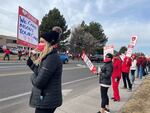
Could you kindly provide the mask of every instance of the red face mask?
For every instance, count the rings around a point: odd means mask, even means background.
[[[43,51],[45,46],[45,43],[44,42],[40,42],[37,47],[37,48],[39,51]]]
[[[110,62],[111,60],[111,58],[106,58],[105,57],[104,62]]]

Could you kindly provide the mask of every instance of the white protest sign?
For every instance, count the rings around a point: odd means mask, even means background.
[[[132,36],[131,39],[130,45],[135,46],[137,42],[137,36]]]
[[[112,45],[106,45],[108,46],[104,46],[103,50],[104,48],[104,60],[106,55],[108,53],[114,54],[114,46]]]
[[[91,72],[95,74],[96,72],[96,68],[93,64],[89,59],[85,53],[83,53],[81,57],[86,64],[90,70]]]
[[[127,52],[126,55],[127,57],[131,57],[133,50],[133,49],[137,42],[137,36],[132,36],[131,39],[131,41],[129,45],[128,46]]]
[[[132,45],[128,45],[128,48],[126,54],[127,57],[131,57],[134,46]]]
[[[39,22],[36,18],[32,16],[29,12],[24,9],[20,7],[19,6],[18,18],[18,22],[17,37],[17,43],[21,44],[22,45],[34,48],[35,47],[38,45],[38,36]]]

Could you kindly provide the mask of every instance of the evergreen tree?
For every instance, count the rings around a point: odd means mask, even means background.
[[[69,37],[70,33],[70,30],[67,30],[68,26],[66,25],[66,21],[64,17],[62,16],[64,15],[61,15],[59,10],[57,8],[53,8],[55,9],[49,11],[49,13],[44,16],[41,23],[40,28],[39,27],[40,34],[42,34],[46,32],[51,31],[54,26],[58,26],[62,28],[62,32],[61,41],[62,41]]]

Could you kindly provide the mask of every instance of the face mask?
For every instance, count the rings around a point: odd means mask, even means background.
[[[43,51],[45,46],[45,43],[44,42],[40,42],[37,47],[37,48],[39,51]]]
[[[111,60],[111,58],[106,58],[105,57],[104,62],[110,62]]]

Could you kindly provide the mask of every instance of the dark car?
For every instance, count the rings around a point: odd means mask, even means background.
[[[92,56],[91,55],[89,59],[93,62],[93,61],[96,62],[102,62],[103,60],[103,55],[97,54],[96,54]]]
[[[3,53],[3,50],[1,46],[0,49],[0,53]]]

